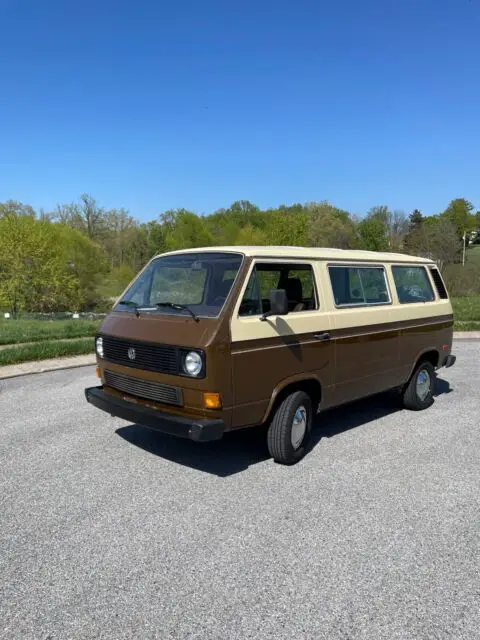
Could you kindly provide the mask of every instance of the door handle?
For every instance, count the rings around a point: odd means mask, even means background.
[[[324,332],[322,333],[316,334],[315,333],[314,338],[320,341],[326,341],[331,339],[331,336],[329,332]]]

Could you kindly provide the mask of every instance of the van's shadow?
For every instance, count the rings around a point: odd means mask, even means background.
[[[197,443],[165,435],[134,424],[117,429],[116,433],[126,441],[159,457],[222,477],[226,477],[242,471],[254,464],[267,460],[269,456],[266,446],[265,428],[243,430],[226,434],[222,440],[208,443]],[[398,398],[395,394],[388,392],[352,403],[339,408],[326,411],[317,417],[312,440],[312,448],[323,438],[328,438],[401,410]],[[449,383],[441,379],[437,379],[435,396],[452,392]]]

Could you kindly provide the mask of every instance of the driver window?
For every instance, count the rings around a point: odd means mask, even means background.
[[[312,268],[310,264],[257,263],[252,273],[241,303],[239,312],[239,316],[253,316],[268,312],[270,308],[269,293],[271,289],[286,289],[289,305],[289,312],[292,313],[310,310],[318,308],[316,298],[314,278]]]

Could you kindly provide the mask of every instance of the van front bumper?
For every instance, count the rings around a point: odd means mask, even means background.
[[[112,415],[123,419],[167,434],[202,442],[222,439],[225,427],[224,422],[219,419],[193,419],[174,415],[152,409],[106,394],[101,387],[85,388],[85,395],[88,402],[100,409]]]

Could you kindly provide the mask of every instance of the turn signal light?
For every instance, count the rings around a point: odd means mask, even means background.
[[[220,409],[222,406],[220,394],[216,393],[203,393],[203,403],[205,409]]]
[[[101,378],[100,368],[98,367],[96,367],[96,376],[99,378]]]

